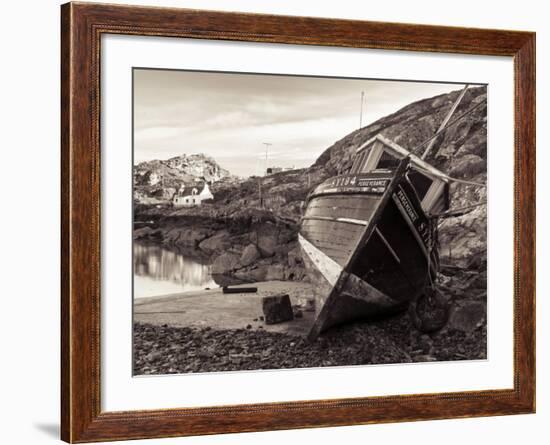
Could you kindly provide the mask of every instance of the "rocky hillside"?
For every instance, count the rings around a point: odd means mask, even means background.
[[[197,181],[205,181],[209,183],[214,183],[224,179],[229,179],[233,178],[229,172],[221,167],[213,158],[202,154],[181,155],[165,160],[155,160],[143,162],[134,167],[134,197],[138,202],[146,203],[155,198],[158,202],[170,200],[173,194],[179,189],[182,184],[188,184]]]
[[[136,220],[155,222],[153,226],[136,230],[133,236],[181,248],[192,248],[212,258],[216,272],[254,280],[269,279],[302,279],[303,272],[296,239],[302,204],[309,191],[329,176],[345,172],[350,168],[356,148],[377,134],[381,134],[416,154],[421,154],[422,148],[416,148],[435,133],[461,90],[415,102],[361,129],[351,133],[327,148],[310,168],[278,173],[270,176],[237,181],[223,175],[211,188],[215,202],[192,208],[180,209],[136,206]],[[486,87],[469,88],[453,117],[457,117],[480,102],[484,103],[451,126],[438,138],[426,161],[454,177],[484,183],[486,179],[486,136],[487,130],[486,107]],[[443,263],[462,267],[484,264],[486,245],[486,205],[481,205],[469,211],[461,212],[454,217],[442,219],[440,229],[441,256]],[[451,208],[460,208],[485,202],[486,190],[482,187],[454,183],[451,188]],[[136,168],[138,184],[147,184],[152,187],[151,171],[165,173],[165,188],[172,170],[180,174],[189,167],[179,167],[177,161],[169,165],[169,161],[149,163],[153,168]]]
[[[318,158],[312,168],[322,167],[326,174],[332,175],[346,172],[351,166],[356,149],[373,136],[380,134],[402,146],[413,153],[420,156],[426,146],[418,147],[436,132],[460,92],[458,91],[415,102],[367,126],[348,135],[331,146]],[[474,111],[447,128],[437,139],[426,161],[455,178],[485,183],[487,175],[487,89],[484,87],[469,88],[453,116],[451,122],[469,109],[482,102]],[[486,205],[481,205],[462,215],[441,220],[440,232],[441,254],[443,262],[467,267],[472,262],[485,261],[487,237],[487,214]],[[486,202],[486,188],[454,183],[451,186],[451,208],[461,208]]]
[[[421,155],[425,147],[418,147],[435,133],[461,91],[458,91],[415,102],[359,130],[354,131],[328,148],[317,160],[313,166],[323,166],[331,175],[345,172],[350,168],[355,150],[362,144],[379,133],[415,154]],[[452,176],[473,178],[485,170],[487,121],[486,116],[486,102],[487,94],[486,87],[469,88],[453,116],[451,122],[463,113],[480,102],[485,103],[468,115],[459,120],[456,124],[450,126],[440,135],[426,161]],[[468,167],[476,165],[473,172],[468,171]]]

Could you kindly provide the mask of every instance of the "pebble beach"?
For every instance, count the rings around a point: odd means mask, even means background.
[[[313,312],[304,311],[302,315],[290,322],[267,326],[261,319],[260,300],[263,295],[283,290],[289,293],[294,304],[301,302],[310,289],[302,283],[275,282],[259,284],[258,295],[222,295],[220,290],[213,290],[188,296],[175,296],[144,301],[135,306],[134,329],[134,375],[149,375],[317,367],[487,359],[486,341],[487,335],[484,307],[478,314],[474,310],[483,298],[484,284],[477,274],[472,274],[469,284],[453,291],[450,296],[453,306],[450,320],[442,330],[428,334],[419,332],[413,325],[407,311],[380,319],[351,324],[330,330],[311,343],[305,337],[313,318]],[[233,308],[233,313],[222,308],[210,318],[205,316],[211,313],[209,304],[222,304]],[[199,317],[197,302],[204,302],[204,318]],[[238,299],[243,299],[243,305],[250,309],[244,313],[238,310]],[[464,283],[465,276],[454,278]],[[186,312],[185,307],[193,307],[194,311]],[[171,309],[163,314],[162,307]],[[258,300],[257,306],[249,303]]]

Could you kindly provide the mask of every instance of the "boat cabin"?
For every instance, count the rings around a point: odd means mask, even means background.
[[[358,150],[349,174],[393,172],[398,166],[401,160],[408,156],[411,160],[410,169],[406,174],[408,179],[416,190],[423,209],[428,214],[435,214],[447,210],[449,206],[449,178],[443,173],[397,144],[381,136],[377,135],[361,146]]]

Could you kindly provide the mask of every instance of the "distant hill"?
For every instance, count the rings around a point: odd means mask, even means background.
[[[199,178],[211,183],[216,182],[224,178],[231,176],[230,172],[220,166],[212,157],[201,154],[193,154],[189,155],[184,154],[165,160],[154,160],[139,163],[134,169],[134,181],[135,185],[147,185],[151,186],[163,182],[165,186],[172,186],[179,181],[189,181],[195,178]]]
[[[201,183],[205,181],[212,184],[225,179],[232,178],[230,172],[223,168],[211,157],[201,154],[181,155],[165,160],[155,160],[143,162],[134,167],[133,178],[135,191],[134,198],[141,202],[147,202],[151,199],[158,199],[163,200],[170,199],[173,194],[183,184]]]

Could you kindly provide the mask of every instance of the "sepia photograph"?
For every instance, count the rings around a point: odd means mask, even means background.
[[[134,376],[216,372],[397,364],[487,359],[487,85],[419,79],[396,80],[133,68],[133,370]]]

